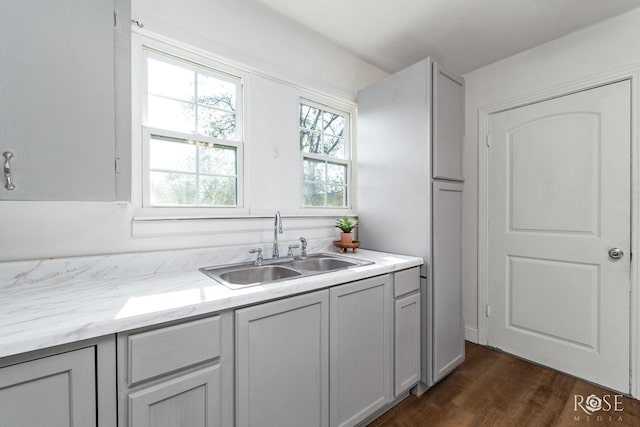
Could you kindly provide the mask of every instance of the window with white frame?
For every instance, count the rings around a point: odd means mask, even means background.
[[[303,206],[308,207],[333,208],[349,208],[349,198],[350,168],[351,167],[349,137],[350,114],[302,99],[299,106],[299,139],[303,170]]]
[[[240,204],[241,186],[242,132],[242,88],[241,79],[202,65],[147,49],[144,56],[144,63],[146,80],[144,101],[146,120],[143,130],[143,207],[236,207]]]

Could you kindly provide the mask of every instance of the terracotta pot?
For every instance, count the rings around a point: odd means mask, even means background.
[[[340,235],[340,239],[342,243],[349,244],[353,242],[353,232],[347,233],[341,232]]]

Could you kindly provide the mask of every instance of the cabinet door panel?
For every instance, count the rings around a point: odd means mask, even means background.
[[[396,300],[395,305],[395,395],[397,396],[417,383],[420,379],[420,321],[421,317],[420,308],[420,293],[415,293]]]
[[[132,427],[221,427],[220,396],[220,365],[218,364],[144,389],[129,395],[130,421]]]
[[[462,314],[462,184],[452,183],[433,183],[434,198],[433,235],[433,297],[433,376],[435,383],[441,379],[464,361],[464,328]]]
[[[462,165],[462,153],[464,117],[464,83],[462,79],[444,70],[434,62],[433,79],[433,172],[433,178],[463,181]]]
[[[0,152],[11,151],[14,155],[11,166],[15,188],[12,192],[0,186],[0,200],[115,200],[115,135],[116,85],[114,65],[121,71],[123,65],[114,63],[114,38],[129,39],[129,0],[96,1],[76,0],[62,0],[51,2],[36,0],[10,1],[7,9],[0,16],[0,39],[16,41],[3,44],[0,54],[1,72],[0,89]],[[120,19],[126,21],[126,31],[114,32],[114,3],[118,4]],[[119,104],[129,111],[130,98],[118,93]],[[119,129],[119,133],[125,136],[125,142],[120,148],[125,155],[131,145],[126,142],[130,137]],[[126,161],[121,166],[125,175]]]
[[[10,366],[0,369],[0,424],[13,427],[29,427],[38,426],[57,427],[80,426],[96,426],[96,412],[95,348],[91,347]]]
[[[354,425],[383,406],[392,399],[392,353],[393,343],[391,314],[393,301],[390,275],[385,275],[335,287],[330,290],[330,374],[331,378],[330,409],[331,426]]]
[[[329,325],[328,292],[325,290],[250,307],[236,311],[237,391],[236,411],[238,426],[321,426],[328,426],[328,391]]]

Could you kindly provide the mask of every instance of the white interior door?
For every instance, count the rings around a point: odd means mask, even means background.
[[[629,392],[630,191],[631,87],[627,80],[490,115],[489,184],[489,298],[488,345],[622,392]],[[616,247],[624,254],[618,259],[609,251]]]

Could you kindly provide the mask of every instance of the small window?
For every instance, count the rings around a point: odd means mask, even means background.
[[[299,139],[302,156],[303,176],[303,206],[310,207],[345,208],[349,206],[350,157],[349,138],[349,114],[335,110],[306,101],[301,101],[299,112]]]
[[[148,51],[146,58],[146,125],[144,129],[144,148],[145,174],[143,194],[145,206],[162,207],[235,207],[239,205],[240,167],[242,141],[240,113],[241,87],[240,79],[190,62]]]

